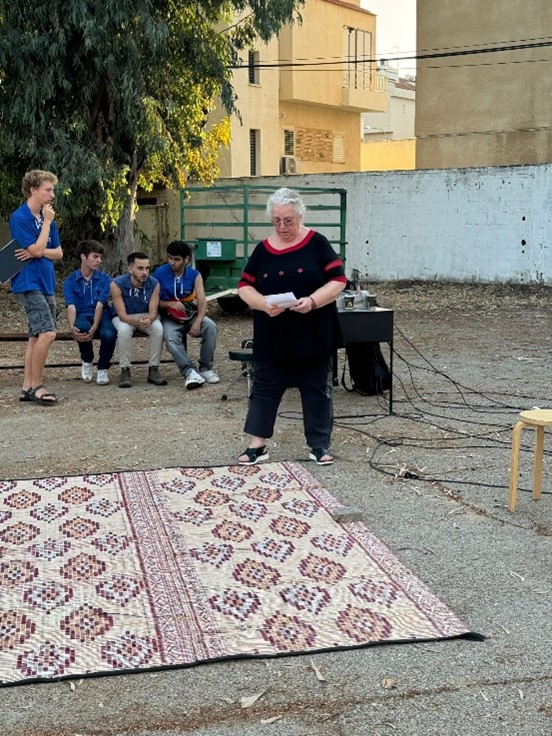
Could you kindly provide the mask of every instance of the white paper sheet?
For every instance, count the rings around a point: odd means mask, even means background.
[[[289,307],[294,306],[298,303],[296,296],[291,292],[285,292],[287,293],[275,294],[266,296],[266,300],[268,304],[285,308]]]

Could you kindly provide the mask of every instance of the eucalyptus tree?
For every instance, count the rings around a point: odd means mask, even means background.
[[[32,168],[48,169],[58,173],[57,209],[62,223],[65,243],[92,236],[108,243],[108,265],[113,271],[131,249],[137,187],[183,186],[189,176],[211,183],[218,173],[216,163],[219,149],[229,143],[229,118],[237,106],[232,86],[232,71],[242,51],[260,39],[267,42],[283,25],[294,21],[304,0],[23,0],[0,0],[0,214],[5,217],[21,200],[19,185],[23,172]],[[206,124],[217,99],[221,100],[227,114],[217,125]]]

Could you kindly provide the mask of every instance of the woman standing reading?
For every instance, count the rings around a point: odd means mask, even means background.
[[[325,237],[302,224],[306,208],[299,194],[283,187],[268,198],[267,209],[274,231],[271,236],[257,245],[246,265],[239,284],[239,295],[254,311],[253,357],[254,363],[253,383],[244,431],[250,435],[249,445],[238,460],[239,464],[250,465],[269,459],[265,439],[272,437],[279,404],[286,389],[297,386],[301,396],[305,437],[310,448],[309,458],[322,465],[332,464],[333,458],[329,451],[333,420],[331,362],[339,340],[339,328],[335,300],[346,284],[343,264]],[[266,296],[292,292],[297,299],[291,307],[272,305]]]

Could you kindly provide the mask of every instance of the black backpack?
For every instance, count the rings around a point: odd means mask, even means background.
[[[346,363],[343,368],[341,385],[348,391],[355,391],[363,395],[373,395],[380,394],[391,388],[391,374],[383,356],[378,342],[355,342],[346,344]],[[345,374],[347,365],[351,386],[346,386]]]

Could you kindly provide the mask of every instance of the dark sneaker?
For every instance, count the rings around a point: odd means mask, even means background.
[[[119,381],[119,388],[128,388],[132,387],[131,374],[130,368],[122,368]]]
[[[157,366],[152,366],[149,368],[147,382],[153,384],[157,386],[163,386],[167,385],[167,381],[162,377]]]

